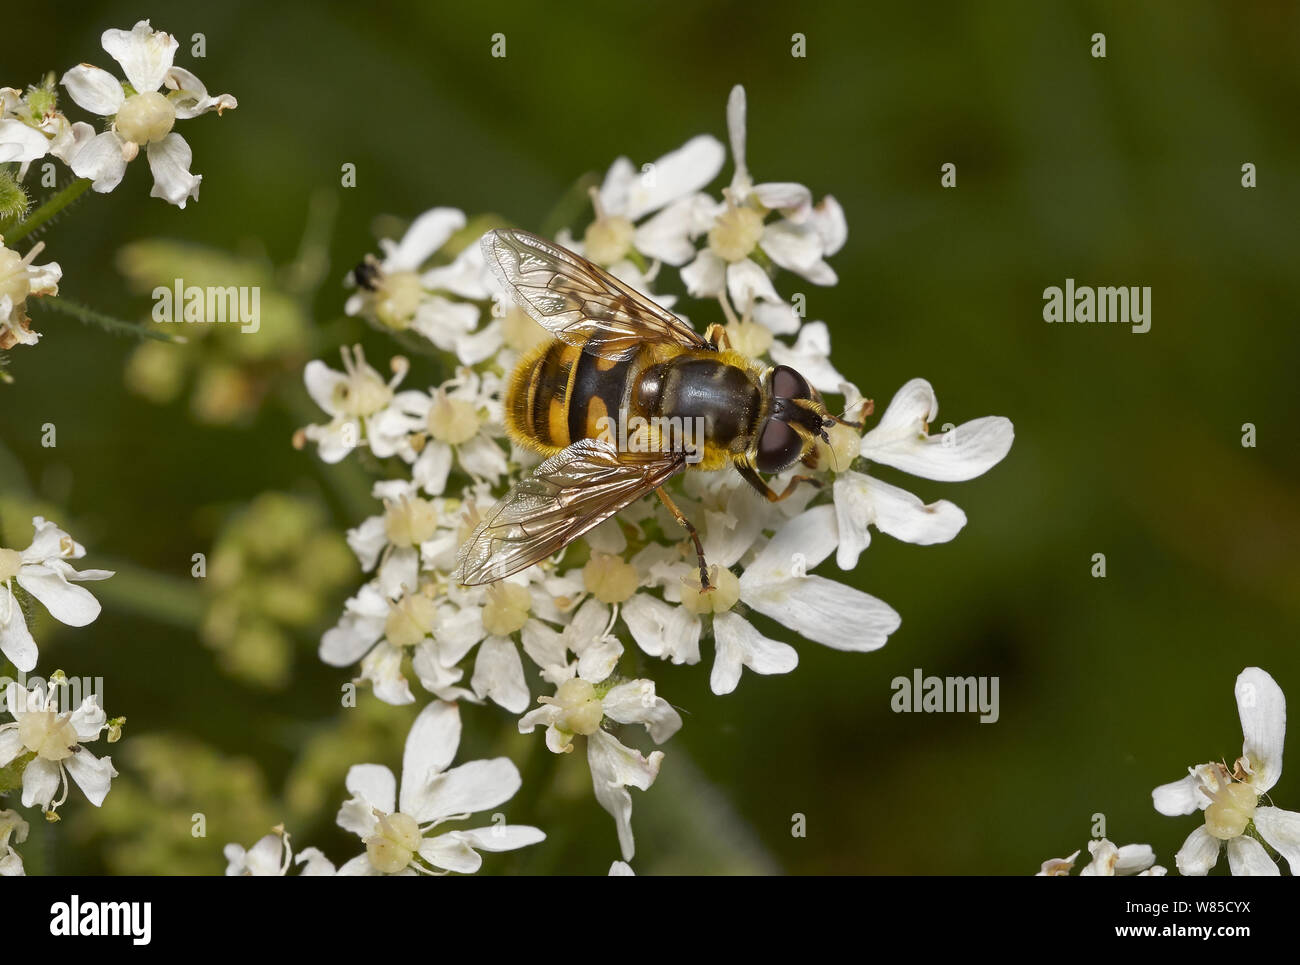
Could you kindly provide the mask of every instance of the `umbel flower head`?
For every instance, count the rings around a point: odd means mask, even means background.
[[[1242,753],[1231,767],[1212,762],[1189,768],[1188,777],[1156,788],[1152,793],[1155,810],[1172,817],[1202,811],[1205,822],[1192,831],[1175,857],[1181,875],[1204,876],[1214,867],[1222,850],[1226,850],[1232,875],[1280,875],[1280,870],[1263,845],[1269,845],[1288,861],[1293,874],[1300,873],[1300,813],[1259,804],[1281,776],[1286,720],[1285,697],[1275,680],[1261,668],[1249,667],[1237,677],[1235,692],[1244,738]]]
[[[220,112],[238,107],[235,97],[225,94],[210,96],[201,81],[189,70],[172,65],[178,43],[172,35],[152,29],[148,20],[141,20],[130,30],[110,29],[103,32],[100,43],[127,75],[124,83],[100,68],[84,63],[67,71],[60,80],[76,103],[84,109],[110,119],[110,130],[88,139],[69,159],[75,175],[93,180],[93,190],[106,194],[121,182],[127,165],[144,146],[155,181],[151,194],[184,209],[187,200],[198,198],[201,176],[190,174],[192,151],[182,136],[174,131],[175,123],[212,111]]]

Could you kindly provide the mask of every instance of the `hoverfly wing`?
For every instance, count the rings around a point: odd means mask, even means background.
[[[669,343],[695,349],[711,349],[711,345],[681,319],[582,257],[526,231],[498,228],[485,234],[480,242],[487,265],[524,310],[556,338],[605,358],[622,359],[630,356],[641,342]]]
[[[673,452],[623,456],[608,440],[582,439],[543,462],[492,507],[460,550],[458,561],[461,584],[474,585],[498,581],[550,556],[639,498],[662,484],[685,467],[685,453]]]

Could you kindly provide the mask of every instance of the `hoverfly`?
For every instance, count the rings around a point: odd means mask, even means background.
[[[711,588],[700,536],[662,487],[686,469],[717,470],[730,466],[770,502],[786,498],[803,481],[821,485],[810,476],[795,476],[780,494],[771,489],[758,473],[777,473],[800,461],[815,465],[815,444],[836,421],[804,377],[788,366],[769,366],[730,349],[723,326],[714,324],[703,338],[681,319],[581,257],[526,231],[501,229],[488,232],[480,242],[487,264],[520,306],[555,338],[522,357],[509,382],[504,407],[507,434],[517,444],[547,457],[486,513],[459,553],[460,581],[467,586],[498,581],[550,556],[647,493],[655,491],[692,540],[698,558],[702,589]],[[693,450],[654,426],[703,425],[702,440]],[[619,445],[608,436],[610,423],[640,426],[635,445]]]

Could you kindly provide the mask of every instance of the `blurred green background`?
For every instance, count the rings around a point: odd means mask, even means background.
[[[361,337],[380,364],[394,346],[341,314],[343,274],[374,246],[375,219],[447,204],[537,228],[575,179],[625,154],[641,164],[705,131],[725,139],[724,103],[733,82],[748,87],[750,167],[758,180],[797,180],[841,200],[851,228],[833,290],[779,278],[778,289],[808,291],[810,316],[830,323],[838,366],[882,406],[908,377],[929,378],[941,399],[940,423],[999,413],[1015,420],[1017,440],[1007,460],[981,479],[956,486],[879,473],[925,497],[957,501],[971,521],[953,544],[919,548],[877,536],[851,579],[900,611],[903,626],[877,654],[847,654],[804,643],[792,676],[746,676],[733,696],[710,695],[707,667],[654,667],[655,679],[686,719],[652,791],[633,794],[638,872],[1022,874],[1085,845],[1098,811],[1115,843],[1150,842],[1165,866],[1198,819],[1158,816],[1149,792],[1192,764],[1241,752],[1232,681],[1243,666],[1262,665],[1300,702],[1300,448],[1296,444],[1297,303],[1300,7],[1288,2],[813,6],[608,5],[176,2],[156,7],[116,2],[16,4],[5,10],[0,83],[21,87],[84,60],[109,67],[98,34],[148,16],[183,42],[177,60],[240,108],[184,123],[203,194],[183,212],[148,197],[151,180],[140,162],[113,195],[90,197],[43,237],[65,270],[63,294],[125,317],[145,319],[150,304],[120,270],[147,271],[150,238],[202,242],[281,292],[286,349],[273,358],[241,358],[207,344],[163,350],[205,354],[169,406],[127,392],[123,372],[134,345],[33,306],[41,346],[11,353],[14,386],[0,388],[0,470],[7,539],[35,501],[121,576],[96,587],[106,611],[88,630],[40,625],[41,669],[105,677],[107,712],[130,718],[114,756],[123,774],[100,814],[73,795],[61,829],[36,828],[23,853],[31,872],[217,872],[226,840],[250,844],[276,820],[341,863],[360,849],[332,824],[348,762],[398,762],[410,710],[337,708],[344,672],[320,664],[315,641],[361,576],[329,537],[368,514],[364,479],[290,447],[292,430],[312,419],[300,367],[312,353],[337,366],[336,344]],[[539,754],[542,739],[514,736],[505,712],[465,705],[462,755],[510,753],[527,782],[506,813],[552,832],[546,845],[486,859],[488,871],[604,872],[618,851],[612,822],[592,801],[584,761]],[[1153,329],[1044,324],[1042,290],[1070,276],[1081,284],[1151,286]],[[891,678],[925,674],[1000,676],[1001,720],[890,712]],[[254,602],[212,584],[219,546],[244,539],[233,569],[282,579]],[[1300,808],[1296,737],[1273,801]],[[194,552],[209,554],[207,583],[189,577]],[[291,570],[312,538],[319,567]],[[189,836],[192,813],[208,815],[208,838]],[[940,189],[942,163],[957,164],[957,188]],[[206,35],[207,59],[189,57],[189,36]],[[243,649],[216,649],[238,620]],[[1258,188],[1241,187],[1242,163],[1258,166]],[[1090,57],[1092,33],[1105,32],[1108,57]],[[790,57],[792,33],[807,35],[807,58]],[[240,417],[225,425],[196,417],[203,408]],[[495,32],[507,35],[507,58],[488,56]],[[357,165],[356,188],[339,187],[343,163]],[[42,424],[57,425],[57,448],[40,446]],[[1106,554],[1107,578],[1091,577],[1092,554]],[[1258,447],[1240,445],[1245,422],[1257,426]],[[806,815],[807,837],[791,836],[793,814]]]

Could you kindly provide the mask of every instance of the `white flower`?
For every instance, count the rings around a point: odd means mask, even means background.
[[[1168,816],[1187,815],[1199,809],[1205,813],[1205,822],[1191,833],[1175,857],[1181,875],[1205,876],[1217,862],[1221,846],[1226,847],[1232,875],[1279,875],[1279,869],[1260,842],[1266,842],[1287,859],[1293,874],[1300,873],[1300,813],[1259,805],[1259,798],[1271,789],[1281,776],[1286,717],[1285,696],[1271,676],[1258,667],[1245,668],[1236,680],[1235,693],[1244,736],[1243,751],[1230,772],[1223,764],[1210,763],[1190,768],[1187,778],[1157,787],[1152,793],[1155,810]]]
[[[0,548],[0,652],[24,673],[35,668],[38,652],[12,587],[14,580],[24,590],[44,605],[53,617],[68,626],[86,626],[98,617],[102,607],[91,593],[73,582],[102,580],[113,576],[113,571],[101,570],[76,571],[66,560],[83,558],[85,549],[57,526],[38,516],[33,518],[34,535],[31,545],[23,551]]]
[[[365,843],[367,850],[338,869],[341,875],[415,874],[448,872],[473,873],[482,865],[478,850],[495,852],[515,849],[542,841],[546,836],[536,828],[494,822],[491,827],[431,834],[434,828],[446,822],[464,820],[474,813],[497,807],[514,796],[521,782],[517,768],[507,757],[472,762],[449,768],[460,741],[461,725],[456,705],[437,701],[424,709],[413,724],[405,745],[400,793],[392,771],[382,765],[366,764],[351,767],[345,784],[353,796],[338,812],[338,826],[357,834]]]
[[[713,206],[707,196],[698,194],[720,171],[726,155],[722,144],[711,135],[700,135],[637,172],[629,158],[619,157],[611,166],[600,189],[591,191],[596,216],[583,237],[583,251],[590,260],[605,266],[628,262],[628,254],[634,249],[651,258],[679,266],[692,258],[695,252],[690,238],[699,232],[700,218],[707,218]],[[660,212],[637,226],[636,221],[656,212]]]
[[[709,682],[715,695],[733,692],[745,666],[760,674],[785,674],[797,667],[798,655],[792,646],[763,636],[735,607],[740,602],[815,642],[844,651],[867,651],[880,648],[901,623],[899,615],[888,604],[859,590],[809,572],[830,555],[838,541],[833,507],[825,504],[806,511],[785,522],[737,576],[728,568],[745,554],[744,538],[734,542],[731,554],[706,548],[706,559],[713,561],[709,574],[713,589],[700,593],[698,571],[693,565],[679,562],[659,569],[667,597],[680,593],[682,608],[694,614],[688,636],[698,639],[701,615],[711,614],[716,656]]]
[[[1154,863],[1155,857],[1150,845],[1128,845],[1118,848],[1106,838],[1089,841],[1088,847],[1092,860],[1079,872],[1080,876],[1164,876],[1167,870]],[[1068,876],[1080,852],[1076,851],[1065,859],[1051,859],[1044,861],[1036,876]]]
[[[427,690],[444,700],[473,699],[474,693],[455,686],[464,673],[455,666],[482,637],[484,632],[477,614],[446,602],[440,603],[422,589],[409,591],[392,600],[385,596],[376,582],[370,582],[345,603],[345,612],[338,625],[324,634],[319,648],[322,661],[333,666],[348,666],[361,661],[361,679],[370,681],[377,698],[395,706],[415,701],[402,669],[405,655],[410,652],[416,673]]]
[[[403,356],[395,356],[392,361],[393,376],[387,383],[365,360],[361,346],[341,348],[344,372],[333,370],[317,359],[307,363],[304,374],[305,385],[312,398],[332,419],[327,425],[308,425],[302,432],[303,438],[317,443],[320,458],[327,463],[339,462],[358,446],[366,444],[381,458],[393,455],[396,449],[376,427],[383,424],[383,416],[394,401],[394,391],[406,374],[409,365]]]
[[[924,379],[912,379],[898,391],[876,426],[862,437],[858,451],[861,456],[923,478],[942,481],[965,481],[981,475],[1007,455],[1014,438],[1014,427],[1008,419],[996,416],[979,418],[948,429],[937,436],[929,435],[929,425],[937,417],[938,405],[933,389]],[[897,538],[918,545],[946,542],[956,536],[967,520],[961,509],[945,499],[927,505],[911,493],[852,470],[837,473],[833,486],[838,541],[837,562],[842,569],[852,569],[870,542],[870,525]]]
[[[656,750],[646,757],[636,750],[625,746],[602,726],[606,719],[621,724],[643,723],[655,743],[663,743],[682,726],[681,717],[663,698],[656,696],[654,682],[647,679],[630,680],[613,686],[595,684],[575,676],[558,686],[555,696],[538,698],[541,705],[518,720],[520,733],[530,733],[539,725],[546,726],[546,746],[554,753],[572,752],[574,736],[586,736],[588,760],[596,800],[614,817],[623,858],[629,862],[635,853],[631,822],[632,802],[629,787],[647,790],[657,777],[664,754]]]
[[[21,857],[14,848],[12,844],[21,844],[28,838],[29,826],[19,813],[13,810],[0,810],[0,876],[24,876],[25,870]]]
[[[615,861],[612,863],[607,876],[635,876],[635,873],[629,864],[623,861]]]
[[[392,331],[415,330],[441,350],[454,353],[463,365],[473,365],[488,359],[501,347],[501,325],[496,320],[477,330],[481,312],[477,305],[438,294],[445,290],[461,299],[484,300],[497,296],[500,288],[484,262],[479,245],[469,244],[451,264],[421,271],[421,267],[458,231],[466,226],[465,214],[457,209],[441,207],[428,210],[415,219],[400,241],[380,240],[383,260],[370,257],[349,276],[358,288],[346,301],[345,312],[352,316],[361,316]]]
[[[726,110],[735,171],[724,201],[714,207],[707,225],[708,244],[681,273],[690,294],[708,298],[728,292],[734,305],[743,310],[757,301],[782,302],[765,270],[751,257],[758,248],[775,264],[819,285],[834,285],[838,278],[824,259],[838,251],[847,238],[847,228],[842,209],[832,196],[814,208],[810,189],[795,183],[754,184],[746,164],[746,103],[744,89],[738,84],[731,92]],[[767,216],[773,210],[780,212],[780,217],[768,223]]]
[[[453,379],[427,393],[415,391],[403,392],[395,396],[393,409],[379,429],[394,438],[399,455],[412,464],[412,478],[427,494],[438,495],[444,491],[453,460],[475,480],[484,479],[494,484],[508,471],[506,453],[494,439],[505,436],[502,424],[501,380],[490,373],[482,376],[467,368],[461,368]]]
[[[301,876],[330,876],[336,873],[333,865],[318,849],[311,847],[304,849],[295,857],[291,851],[288,833],[278,826],[275,830],[259,839],[249,850],[236,843],[227,844],[223,850],[227,863],[225,876],[285,876],[294,864],[302,864]]]
[[[109,725],[96,695],[87,696],[77,710],[59,712],[58,705],[61,693],[66,693],[66,688],[51,685],[46,692],[34,687],[31,691],[14,681],[5,692],[6,707],[15,721],[0,726],[0,768],[25,755],[31,755],[22,772],[22,804],[27,807],[39,804],[44,811],[56,810],[67,799],[69,774],[93,805],[100,806],[109,790],[111,778],[118,775],[109,757],[98,759],[81,745],[98,738]]]
[[[62,273],[58,262],[35,266],[34,260],[44,247],[44,242],[37,242],[24,257],[3,245],[4,238],[0,237],[0,350],[12,348],[16,344],[35,345],[40,334],[30,330],[29,318],[25,310],[26,300],[31,296],[57,295]]]
[[[183,208],[191,197],[197,200],[202,177],[189,173],[192,153],[188,143],[173,130],[175,122],[215,110],[219,113],[238,106],[235,98],[226,94],[211,97],[200,80],[187,70],[172,65],[178,43],[170,34],[152,30],[147,20],[137,22],[131,31],[108,29],[101,36],[102,47],[119,63],[126,75],[126,84],[99,68],[84,63],[67,71],[60,80],[79,107],[111,119],[111,129],[88,140],[69,160],[76,176],[92,179],[94,191],[105,193],[114,189],[122,179],[127,165],[144,145],[155,181],[151,194]]]

